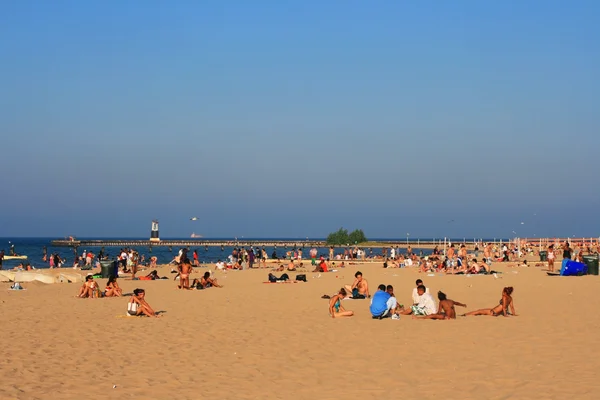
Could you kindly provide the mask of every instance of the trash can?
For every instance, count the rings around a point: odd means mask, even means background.
[[[542,262],[548,261],[547,260],[547,251],[540,251],[539,253],[541,263]]]
[[[588,274],[593,275],[599,275],[599,258],[598,254],[594,254],[596,255],[584,255],[583,258],[584,263],[587,265],[588,270]]]
[[[115,261],[100,261],[101,270],[101,274],[102,278],[108,278],[112,276],[118,277],[118,271],[116,267],[116,265],[117,265]]]

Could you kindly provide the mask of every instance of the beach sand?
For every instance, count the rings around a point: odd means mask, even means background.
[[[265,284],[267,270],[215,272],[223,287],[199,291],[178,291],[167,266],[158,272],[171,279],[162,281],[118,280],[126,293],[140,286],[147,290],[147,300],[155,310],[167,311],[160,319],[124,317],[128,298],[75,299],[80,284],[25,283],[26,291],[8,291],[9,284],[0,284],[1,334],[4,347],[0,361],[0,399],[117,399],[130,398],[159,399],[329,399],[354,398],[463,399],[598,398],[599,340],[600,317],[595,296],[600,290],[600,279],[594,276],[576,277],[549,277],[539,268],[507,268],[496,264],[500,279],[489,276],[428,276],[411,269],[382,269],[380,264],[352,265],[336,273],[307,273],[308,283]],[[467,303],[466,311],[498,305],[503,286],[513,286],[517,317],[460,317],[454,321],[417,321],[405,316],[398,320],[371,320],[368,300],[344,300],[344,308],[355,311],[355,317],[335,320],[328,317],[328,301],[320,298],[324,293],[333,294],[344,284],[351,284],[355,270],[361,269],[373,292],[380,283],[393,284],[399,302],[408,305],[415,279],[422,278],[434,296],[441,289],[452,299]]]

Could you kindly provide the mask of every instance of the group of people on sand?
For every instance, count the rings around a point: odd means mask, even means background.
[[[218,283],[216,278],[211,278],[211,271],[206,271],[201,278],[194,278],[190,286],[190,274],[194,272],[193,267],[190,262],[189,259],[185,258],[179,263],[177,267],[178,275],[174,279],[179,278],[178,289],[182,289],[189,290],[195,289],[199,290],[206,289],[212,287],[222,288],[223,286]]]
[[[456,318],[455,306],[467,307],[466,304],[448,298],[444,292],[439,291],[437,295],[439,301],[438,306],[421,279],[416,280],[416,286],[412,292],[412,305],[408,308],[398,302],[392,285],[380,284],[372,297],[369,292],[368,283],[363,277],[361,271],[356,271],[355,280],[352,285],[343,286],[333,297],[325,295],[322,297],[330,299],[328,308],[329,314],[332,318],[348,317],[353,316],[354,312],[344,308],[342,301],[346,299],[360,299],[371,298],[369,309],[373,319],[380,319],[387,318],[398,319],[404,315],[412,315],[412,319],[440,319],[447,320]],[[463,316],[488,315],[493,316],[516,316],[513,298],[512,300],[513,287],[505,287],[502,292],[502,296],[498,304],[490,308],[480,309],[463,314]]]
[[[89,298],[116,297],[120,297],[123,295],[122,290],[119,286],[117,282],[117,278],[113,276],[109,277],[105,287],[104,291],[101,291],[98,283],[94,279],[93,275],[86,275],[85,281],[80,289],[78,295],[75,297],[82,298]]]

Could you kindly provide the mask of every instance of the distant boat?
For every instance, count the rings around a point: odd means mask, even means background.
[[[191,238],[202,238],[203,236],[199,234],[192,233],[191,236]]]
[[[5,255],[4,258],[4,260],[26,260],[28,257],[25,255],[17,255],[13,256],[9,255]]]

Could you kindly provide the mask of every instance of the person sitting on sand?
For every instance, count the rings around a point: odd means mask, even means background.
[[[413,315],[412,319],[439,319],[443,320],[456,319],[455,305],[456,306],[466,307],[466,304],[451,300],[446,298],[448,297],[442,291],[438,291],[439,304],[437,313],[429,315],[423,316],[419,316]]]
[[[157,313],[152,309],[145,299],[145,290],[139,288],[134,290],[134,295],[130,299],[127,311],[128,315],[135,316],[139,316],[144,315],[148,317],[158,317]]]
[[[427,288],[421,284],[416,288],[419,299],[417,304],[412,306],[408,309],[401,309],[399,314],[404,315],[428,315],[435,314],[437,310],[434,300],[430,293],[427,292]]]
[[[342,306],[341,301],[345,298],[347,294],[345,288],[341,288],[338,293],[331,298],[329,305],[329,313],[332,318],[349,317],[354,316],[353,311],[348,311]]]
[[[386,287],[386,291],[390,296],[387,303],[388,308],[388,312],[392,315],[392,319],[399,319],[399,313],[401,309],[402,306],[397,303],[397,301],[396,297],[394,293],[394,289],[392,285],[387,285]]]
[[[288,263],[287,270],[290,271],[296,271],[296,267],[295,267],[293,259]]]
[[[194,287],[199,290],[214,287],[222,288],[223,286],[218,284],[216,279],[211,278],[210,275],[211,275],[209,271],[208,271],[203,274],[205,275],[199,279],[194,279],[192,283],[192,288],[195,288]]]
[[[322,256],[320,262],[318,265],[312,272],[328,272],[328,267],[326,262]]]
[[[421,279],[417,279],[415,283],[416,283],[416,286],[413,288],[412,293],[412,297],[413,305],[417,305],[419,303],[420,299],[420,297],[418,293],[418,289],[417,288],[422,285],[423,285],[423,281]],[[426,288],[426,293],[429,293],[429,288]]]
[[[515,312],[513,299],[512,299],[511,295],[514,291],[513,287],[505,287],[502,292],[502,297],[498,305],[492,308],[476,310],[468,313],[464,314],[464,316],[476,316],[481,315],[496,316],[503,315],[507,318],[509,314],[508,309],[510,306],[510,314],[514,316],[518,316]]]
[[[370,309],[373,318],[383,319],[390,316],[390,311],[392,307],[395,303],[395,298],[394,301],[390,301],[391,296],[386,289],[386,285],[380,284],[377,291],[376,291],[371,300]]]
[[[104,293],[104,297],[118,297],[122,296],[122,290],[119,286],[117,282],[117,278],[113,276],[111,276],[108,280]]]
[[[179,266],[178,264],[178,269],[180,280],[178,287],[180,289],[184,289],[188,290],[190,289],[189,280],[189,276],[192,271],[193,273],[193,268],[191,264],[190,263],[189,259],[186,258]]]
[[[224,262],[220,260],[219,259],[215,265],[215,268],[219,270],[223,270],[226,269],[226,266]]]
[[[93,298],[96,291],[97,291],[98,287],[97,283],[94,280],[92,275],[87,275],[85,279],[85,281],[76,297],[83,298]]]
[[[352,285],[345,285],[346,292],[350,294],[352,298],[358,299],[362,299],[370,297],[369,289],[367,280],[363,278],[363,275],[361,271],[357,271],[355,274],[355,279]]]

